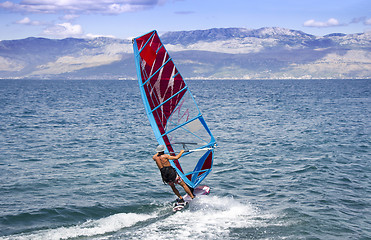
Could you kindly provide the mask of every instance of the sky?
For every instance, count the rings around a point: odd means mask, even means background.
[[[252,29],[256,29],[264,27],[279,27],[298,30],[318,36],[334,33],[343,33],[347,34],[369,32],[371,31],[371,0],[365,0],[20,0],[0,0],[0,40],[10,40],[31,37],[61,38],[72,37],[82,38],[103,36],[127,39],[142,35],[152,30],[157,30],[160,34],[169,31],[184,31],[234,27]]]

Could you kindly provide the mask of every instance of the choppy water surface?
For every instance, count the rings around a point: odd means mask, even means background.
[[[170,188],[163,185],[156,165],[151,159],[156,146],[135,81],[46,81],[0,80],[0,239],[254,239],[371,239],[371,233],[371,84],[371,80],[261,81],[189,81],[189,86],[218,143],[213,171],[204,182],[213,188],[211,194],[197,198],[186,211],[172,214],[171,203],[175,198]]]

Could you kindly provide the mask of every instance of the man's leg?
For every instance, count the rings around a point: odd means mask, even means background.
[[[177,189],[174,184],[175,183],[169,183],[169,184],[171,187],[173,191],[178,197],[180,199],[182,199],[182,197]]]
[[[186,183],[182,180],[179,184],[180,185],[181,185],[189,196],[190,196],[193,200],[194,196],[189,188]]]

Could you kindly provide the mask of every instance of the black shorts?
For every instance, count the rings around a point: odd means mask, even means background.
[[[175,169],[173,167],[169,166],[159,169],[161,173],[162,179],[165,183],[177,183],[178,179],[180,179],[177,174]]]

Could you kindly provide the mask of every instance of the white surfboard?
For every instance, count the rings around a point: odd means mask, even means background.
[[[192,200],[192,198],[187,194],[183,196],[183,198],[185,202],[183,203],[174,203],[173,208],[173,212],[182,211],[180,210],[186,209],[189,205],[189,204]],[[210,187],[209,187],[205,185],[200,185],[202,186],[198,186],[195,188],[193,193],[196,197],[202,195],[208,195],[210,192]]]

